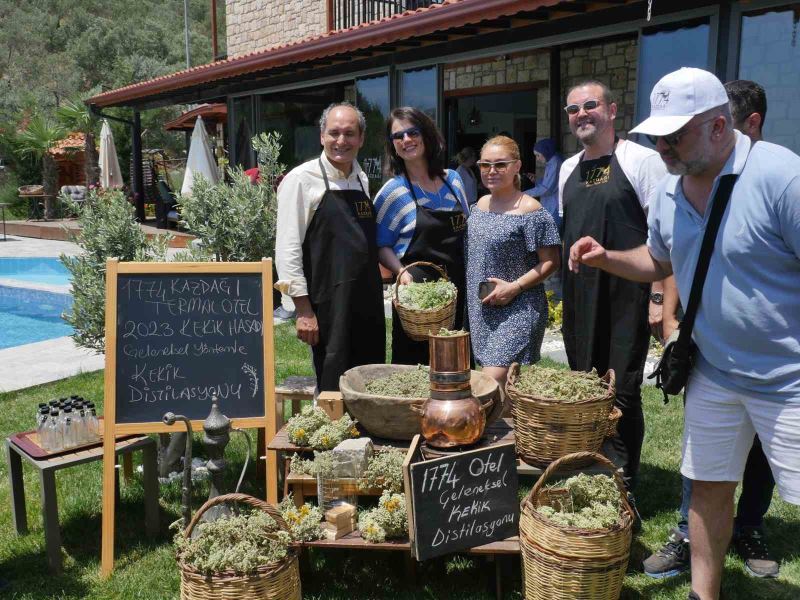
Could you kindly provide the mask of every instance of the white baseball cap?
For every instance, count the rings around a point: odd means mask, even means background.
[[[729,100],[725,88],[719,79],[710,72],[696,68],[684,67],[666,75],[656,83],[650,96],[651,106],[650,117],[629,132],[657,136],[669,135],[679,130],[695,116],[716,107],[728,104]]]

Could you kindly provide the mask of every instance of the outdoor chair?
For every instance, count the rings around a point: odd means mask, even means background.
[[[168,229],[171,222],[177,228],[180,217],[177,207],[176,195],[172,192],[165,181],[160,179],[157,184],[158,196],[156,203],[156,214],[158,223],[158,227]]]
[[[66,197],[80,208],[86,200],[87,192],[86,186],[82,185],[65,185],[60,188],[60,197],[62,198]],[[64,212],[63,207],[62,203],[62,212]]]

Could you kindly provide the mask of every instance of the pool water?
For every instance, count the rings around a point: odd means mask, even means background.
[[[72,305],[72,296],[67,294],[0,285],[0,349],[8,348],[70,335],[74,330],[61,317],[62,313],[69,310]]]
[[[53,285],[68,285],[70,281],[70,273],[63,265],[58,258],[25,257],[23,258],[0,258],[0,279],[8,279],[25,282]]]

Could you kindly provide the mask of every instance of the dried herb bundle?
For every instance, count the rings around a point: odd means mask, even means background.
[[[459,335],[466,333],[464,330],[451,330],[443,327],[434,335],[441,337],[451,337]]]
[[[295,506],[292,495],[288,494],[279,504],[279,508],[284,519],[289,526],[291,537],[293,541],[311,541],[321,539],[325,536],[321,526],[323,514],[321,509],[315,505],[306,503],[299,507]]]
[[[416,369],[411,369],[395,373],[389,376],[376,379],[366,384],[366,389],[369,393],[381,396],[389,396],[405,398],[424,398],[429,396],[430,391],[429,370],[426,366],[418,365]]]
[[[443,280],[428,282],[415,282],[405,285],[399,286],[398,293],[398,297],[400,304],[409,309],[416,310],[430,310],[440,308],[446,305],[456,297],[456,287],[452,282]]]
[[[227,570],[232,570],[238,573],[248,573],[254,571],[260,566],[277,562],[286,557],[290,538],[288,533],[279,529],[277,523],[267,514],[261,511],[254,511],[247,514],[220,518],[212,522],[199,524],[197,535],[188,539],[180,532],[174,538],[178,559],[202,573],[215,573]]]
[[[613,478],[606,475],[589,475],[581,473],[566,480],[555,484],[551,487],[567,490],[568,494],[555,506],[542,506],[537,508],[537,512],[558,525],[588,529],[601,529],[610,527],[620,522],[620,493]]]
[[[522,368],[515,386],[520,392],[544,398],[565,402],[577,402],[603,396],[605,389],[595,369],[588,373],[563,370],[559,369],[535,366]]]
[[[313,475],[313,467],[314,461],[310,459],[304,459],[301,454],[294,453],[290,460],[290,473],[297,475]]]
[[[387,539],[403,537],[408,534],[408,520],[404,494],[393,494],[385,490],[380,498],[378,507],[363,512],[359,515],[358,526],[362,538],[372,543],[381,543]]]
[[[359,432],[350,416],[346,414],[336,421],[331,421],[327,414],[319,407],[305,407],[301,413],[290,418],[286,427],[289,441],[299,446],[310,446],[316,449],[326,450],[332,448],[345,439],[359,437]]]
[[[398,450],[386,450],[375,453],[369,460],[363,477],[359,482],[360,489],[379,488],[394,493],[402,492],[404,484],[403,475],[403,465],[405,454]]]

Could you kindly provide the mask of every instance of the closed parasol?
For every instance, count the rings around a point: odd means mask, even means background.
[[[216,183],[219,179],[219,173],[202,118],[198,117],[193,131],[181,193],[183,195],[190,195],[196,177],[201,176],[211,183]]]

